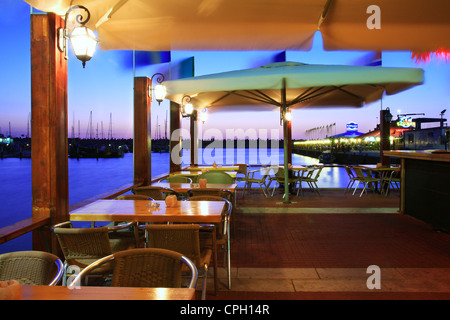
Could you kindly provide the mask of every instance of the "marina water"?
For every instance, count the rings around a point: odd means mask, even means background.
[[[132,182],[133,178],[133,153],[126,153],[123,158],[85,159],[68,159],[69,177],[69,205],[82,201]],[[0,161],[0,228],[10,225],[24,219],[31,217],[32,208],[31,175],[31,159],[5,158]],[[283,164],[283,149],[268,149],[263,153],[258,149],[235,149],[212,153],[202,148],[199,152],[199,164],[212,164],[212,160],[219,165],[242,163],[253,165],[267,164],[268,155],[273,163],[278,159],[278,164]],[[343,167],[334,167],[323,169],[318,183],[320,188],[345,188],[348,182],[348,177]],[[167,173],[169,169],[169,153],[152,153],[152,177]],[[28,234],[19,238],[0,245],[0,253],[18,250],[31,250],[31,235]],[[319,163],[317,159],[293,154],[292,165],[310,165]],[[189,161],[189,154],[183,152],[182,165],[187,165]],[[256,167],[252,167],[248,170],[259,169]]]

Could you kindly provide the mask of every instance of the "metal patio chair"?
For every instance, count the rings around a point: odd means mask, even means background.
[[[195,288],[197,283],[198,273],[194,263],[188,258],[180,253],[168,250],[157,248],[142,248],[122,251],[109,255],[94,262],[85,268],[74,280],[70,287],[81,286],[81,280],[92,272],[106,264],[112,265],[112,275],[111,286],[116,287],[156,287],[177,288],[182,287],[182,272],[184,264],[191,274],[188,288]]]

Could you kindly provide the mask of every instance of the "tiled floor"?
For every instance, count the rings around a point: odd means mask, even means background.
[[[231,299],[279,299],[283,300],[298,299],[450,299],[450,235],[436,231],[428,225],[407,216],[399,214],[394,210],[390,213],[356,213],[355,208],[362,207],[358,198],[353,206],[350,199],[347,203],[348,211],[343,213],[302,213],[293,209],[286,213],[277,206],[264,205],[265,198],[258,202],[254,200],[254,210],[240,209],[236,214],[232,232],[232,291],[225,288],[225,273],[222,267],[219,274],[220,289],[217,295],[208,295],[208,299],[226,300]],[[372,265],[380,267],[380,278],[381,289],[368,289],[367,280],[372,274],[367,272],[367,268]],[[395,207],[396,200],[380,198],[365,198],[369,202],[378,203],[379,208]],[[332,201],[324,199],[321,206],[331,208]],[[346,208],[338,203],[337,207]],[[208,288],[213,289],[212,282]],[[315,207],[320,207],[319,202]]]

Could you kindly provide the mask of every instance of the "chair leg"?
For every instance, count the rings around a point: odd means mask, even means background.
[[[228,289],[231,290],[231,253],[230,242],[228,239],[227,244],[227,271],[228,285]]]
[[[268,197],[265,190],[265,186],[264,185],[260,183],[260,188],[262,189],[263,193],[266,198]]]
[[[364,192],[365,190],[366,192],[367,193],[366,189],[368,185],[368,183],[367,181],[364,185],[364,187],[360,195],[360,198]]]
[[[206,299],[206,290],[207,280],[208,266],[206,263],[204,266],[204,271],[202,287],[202,294],[201,299],[204,300]]]
[[[352,194],[353,195],[355,195],[355,193],[358,187],[361,182],[361,181],[358,180],[355,188]]]

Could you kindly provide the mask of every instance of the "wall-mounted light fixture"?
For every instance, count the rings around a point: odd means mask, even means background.
[[[182,99],[181,105],[182,111],[181,109],[182,117],[190,117],[194,115],[195,111],[193,105],[189,102],[191,101],[191,97],[187,95],[184,95]]]
[[[65,57],[67,58],[67,39],[69,39],[76,57],[81,61],[84,69],[87,60],[88,62],[92,57],[95,51],[98,41],[93,31],[84,25],[89,21],[90,17],[89,11],[85,6],[75,5],[68,9],[65,15],[65,24],[64,29],[59,27],[57,32],[58,40],[58,48],[60,51],[65,53]]]
[[[285,121],[290,122],[292,119],[292,114],[290,108],[280,108],[280,125],[282,125],[284,120]]]
[[[390,123],[392,120],[393,116],[390,111],[389,106],[387,109],[386,107],[386,112],[384,116],[385,121]]]
[[[207,108],[205,108],[199,113],[199,117],[203,124],[206,122],[207,118]]]
[[[165,80],[163,79],[165,79],[163,74],[159,73],[155,73],[151,78],[150,82],[149,91],[149,96],[152,100],[154,94],[154,96],[159,105],[164,100],[167,93],[166,87],[161,83]],[[153,85],[153,80],[156,76],[156,82],[158,83],[154,88]]]

